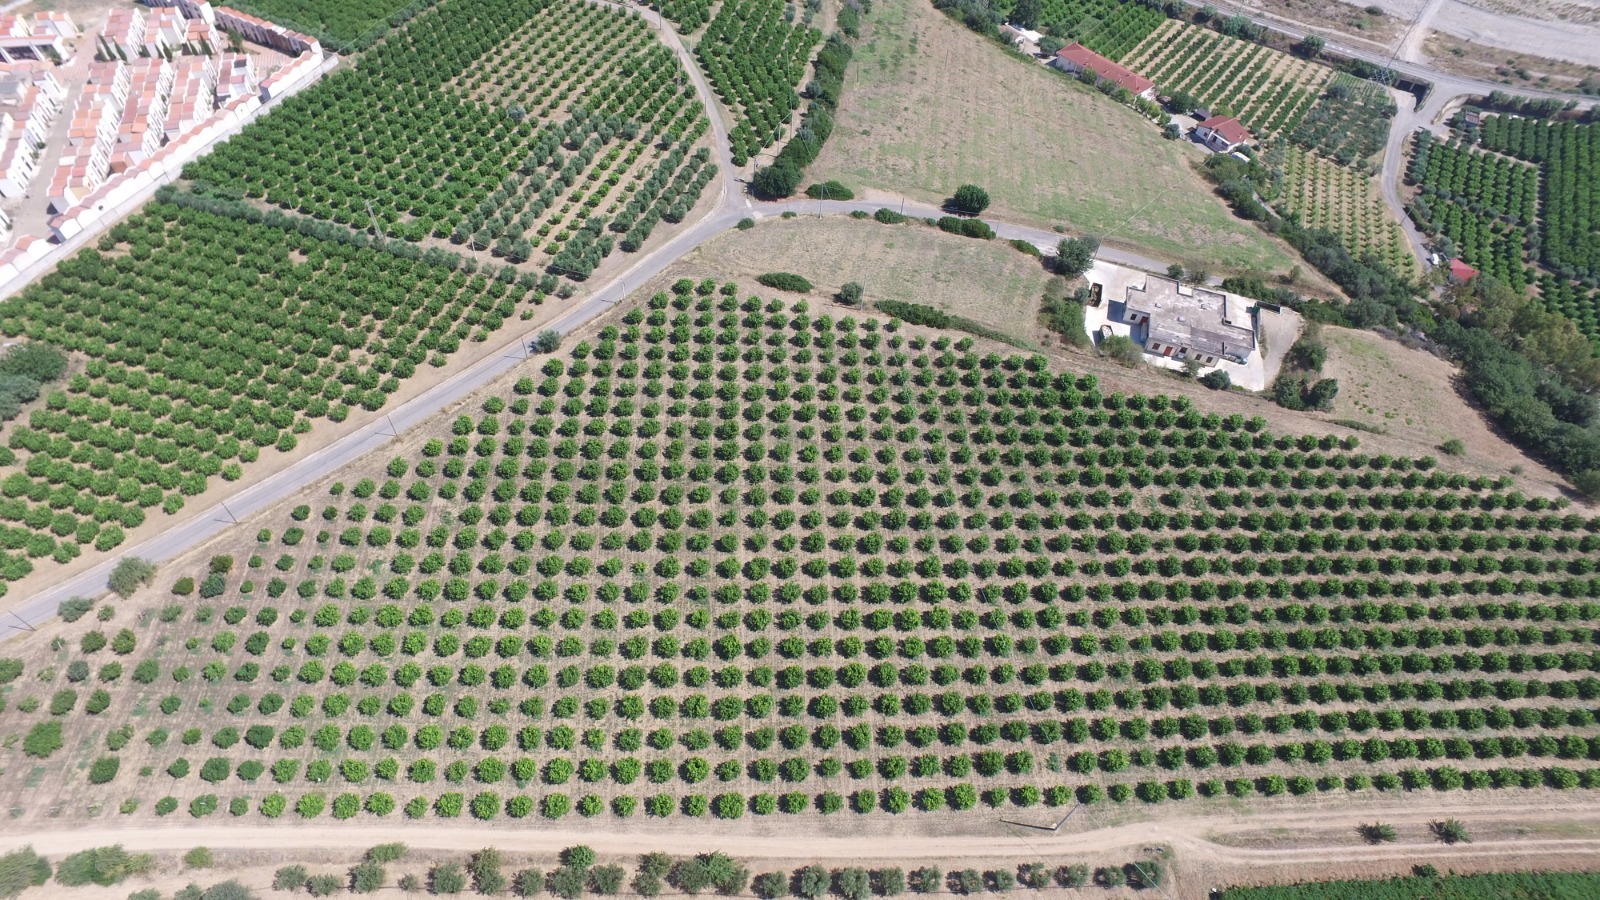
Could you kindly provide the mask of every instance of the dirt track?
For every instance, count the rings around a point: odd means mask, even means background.
[[[775,822],[695,823],[696,836],[688,837],[680,822],[630,823],[625,834],[603,829],[382,824],[314,825],[288,822],[272,826],[207,826],[174,823],[172,827],[75,829],[0,836],[0,851],[27,844],[50,856],[118,842],[133,851],[180,852],[201,844],[216,850],[281,851],[284,862],[294,859],[294,850],[358,850],[384,841],[401,841],[424,853],[467,853],[492,845],[511,853],[553,858],[559,849],[582,842],[611,857],[657,850],[685,853],[718,848],[750,862],[785,868],[808,862],[917,865],[934,861],[948,869],[963,860],[1006,862],[1122,859],[1154,845],[1170,849],[1178,897],[1202,896],[1211,884],[1392,873],[1423,861],[1460,871],[1526,868],[1592,868],[1600,864],[1600,807],[1584,798],[1524,795],[1518,802],[1495,803],[1493,797],[1429,797],[1424,795],[1332,809],[1294,809],[1256,814],[1209,813],[1095,827],[1096,821],[1148,812],[1100,806],[1077,810],[1059,833],[974,815],[964,833],[892,834],[877,826],[822,836],[813,825],[798,833]],[[1452,816],[1466,822],[1477,840],[1450,847],[1431,840],[1427,823]],[[1402,835],[1397,843],[1371,846],[1356,838],[1357,825],[1378,821],[1394,825]],[[1052,814],[1039,810],[1024,818],[1044,824]]]

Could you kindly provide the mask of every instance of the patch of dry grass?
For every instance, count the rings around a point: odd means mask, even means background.
[[[682,262],[684,266],[739,280],[746,293],[770,294],[772,290],[755,286],[754,275],[779,271],[801,274],[815,285],[814,294],[830,298],[848,281],[862,284],[867,301],[899,300],[932,306],[1023,339],[1035,337],[1040,299],[1049,276],[1037,258],[1021,253],[1001,240],[985,241],[948,234],[915,221],[895,226],[843,217],[800,217],[791,220],[767,219],[748,231],[730,231],[697,249]]]
[[[1295,263],[1291,249],[1231,214],[1191,166],[1201,158],[1197,147],[1163,139],[1156,127],[1131,110],[1038,65],[1016,58],[933,9],[927,0],[882,0],[874,6],[848,76],[837,127],[809,179],[837,178],[858,190],[877,187],[937,204],[963,182],[979,183],[991,191],[994,215],[1043,226],[1065,223],[1072,230],[1102,235],[1160,256],[1215,271],[1224,267],[1285,271]]]

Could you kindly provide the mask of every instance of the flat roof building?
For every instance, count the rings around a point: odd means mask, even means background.
[[[1225,293],[1182,284],[1169,278],[1149,274],[1143,287],[1128,286],[1123,318],[1126,323],[1145,328],[1144,350],[1152,354],[1180,359],[1192,359],[1211,366],[1223,359],[1243,363],[1256,348],[1256,330],[1249,306]]]

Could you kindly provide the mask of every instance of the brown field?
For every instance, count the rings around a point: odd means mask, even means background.
[[[679,263],[679,268],[739,281],[742,292],[767,294],[772,292],[753,281],[757,274],[780,271],[802,275],[816,285],[812,295],[831,298],[844,283],[857,282],[864,287],[866,300],[896,300],[922,303],[992,327],[1027,341],[1036,338],[1039,301],[1049,276],[1037,258],[1019,252],[1002,241],[984,241],[948,234],[914,221],[896,227],[843,217],[799,217],[791,220],[765,219],[749,231],[730,231],[692,252]]]
[[[1216,271],[1225,267],[1285,271],[1295,263],[1292,251],[1251,224],[1235,218],[1190,167],[1200,159],[1198,148],[1162,139],[1157,128],[1135,112],[1025,60],[1010,56],[920,0],[885,0],[864,21],[864,38],[856,50],[835,131],[822,156],[807,175],[811,180],[837,178],[858,191],[875,186],[938,204],[964,182],[980,183],[991,192],[995,216],[1035,225],[1067,224],[1072,231],[1106,235],[1159,256]]]
[[[1496,473],[1515,472],[1543,493],[1559,489],[1562,479],[1499,436],[1479,411],[1469,404],[1457,387],[1455,366],[1430,354],[1368,332],[1329,327],[1322,330],[1329,352],[1323,376],[1338,379],[1341,389],[1329,418],[1360,421],[1387,430],[1387,437],[1407,442],[1419,453],[1434,451],[1449,438],[1460,438],[1468,448],[1464,458],[1442,458],[1445,465],[1464,463],[1474,469]]]
[[[1547,90],[1575,90],[1584,85],[1592,86],[1600,81],[1600,74],[1593,68],[1564,60],[1554,59],[1483,45],[1441,31],[1429,31],[1422,47],[1433,66],[1451,73],[1503,83],[1513,88],[1535,88]]]

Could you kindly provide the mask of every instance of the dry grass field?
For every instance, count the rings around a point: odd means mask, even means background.
[[[1324,374],[1339,381],[1341,387],[1331,418],[1359,421],[1388,430],[1389,436],[1411,442],[1421,452],[1456,437],[1466,445],[1465,459],[1476,469],[1500,472],[1515,471],[1546,490],[1561,486],[1563,480],[1498,435],[1482,414],[1468,403],[1455,386],[1457,373],[1453,365],[1424,351],[1412,349],[1372,333],[1328,326],[1322,333],[1329,352]]]
[[[1037,259],[1019,252],[1002,241],[981,241],[945,233],[916,222],[895,226],[841,217],[818,218],[802,216],[791,220],[767,219],[749,231],[730,231],[689,254],[674,271],[691,278],[702,272],[736,280],[745,292],[769,292],[754,283],[756,274],[781,271],[802,275],[815,285],[813,298],[833,296],[847,281],[863,284],[867,301],[894,300],[923,303],[1024,339],[1035,337],[1040,299],[1049,275]]]
[[[1216,270],[1226,267],[1284,271],[1293,264],[1292,251],[1248,223],[1235,219],[1190,166],[1199,159],[1196,148],[1162,139],[1155,127],[1132,111],[1038,67],[1014,58],[931,8],[924,0],[888,0],[875,5],[851,69],[837,128],[809,178],[838,178],[856,189],[883,188],[929,202],[941,202],[962,182],[982,183],[994,197],[993,214],[1014,220],[1047,225],[1065,223],[1071,230],[1102,234],[1160,256]]]

